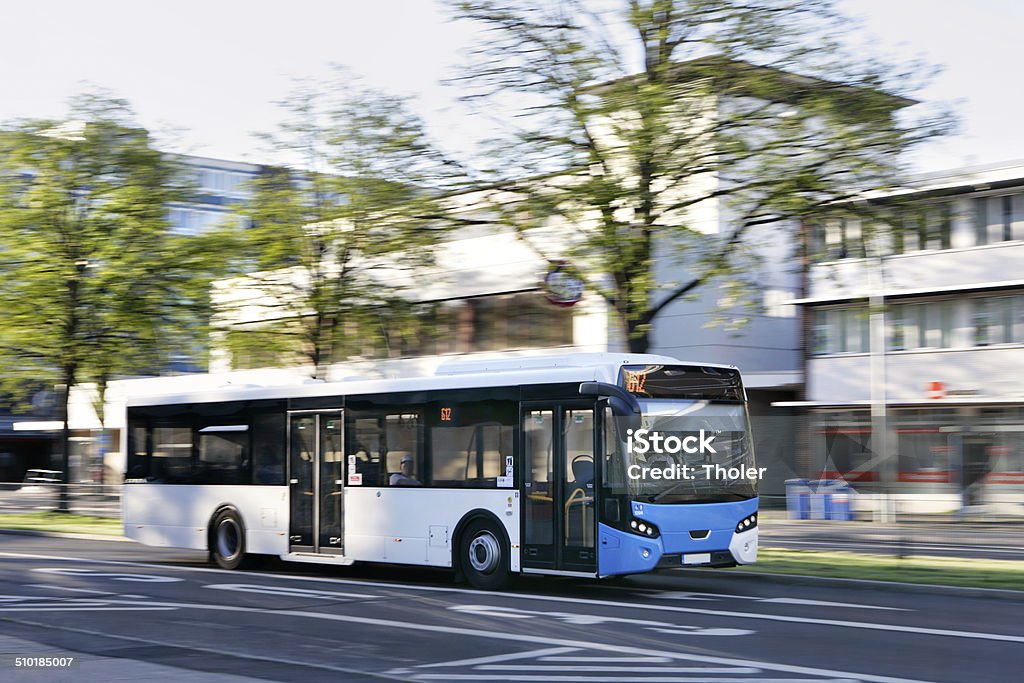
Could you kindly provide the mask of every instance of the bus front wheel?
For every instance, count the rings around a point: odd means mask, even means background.
[[[475,588],[486,590],[497,590],[503,588],[510,582],[509,553],[508,545],[504,540],[504,534],[492,523],[481,519],[471,521],[461,536],[460,549],[460,567],[468,582]]]
[[[224,569],[232,570],[241,567],[245,558],[245,536],[244,527],[238,514],[233,510],[227,509],[218,513],[213,519],[210,550],[217,565]]]

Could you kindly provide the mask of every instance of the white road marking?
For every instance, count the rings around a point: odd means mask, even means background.
[[[444,667],[467,666],[483,664],[489,664],[527,658],[545,658],[544,655],[552,655],[577,651],[577,648],[565,647],[556,647],[537,650],[481,657],[420,665],[416,668],[427,668]],[[404,669],[410,672],[411,669]]]
[[[78,576],[89,578],[107,578],[120,581],[151,583],[167,583],[184,581],[184,579],[176,577],[157,576],[145,574],[136,574],[101,572],[95,570],[80,568],[35,568],[31,571],[61,575]]]
[[[573,625],[594,625],[612,623],[626,624],[659,632],[679,635],[716,636],[736,636],[753,634],[754,631],[744,629],[710,628],[657,621],[643,620],[620,617],[564,612],[545,612],[524,610],[520,608],[482,605],[457,605],[446,608],[452,611],[482,616],[523,619],[542,618],[551,618]]]
[[[863,605],[847,603],[798,598],[780,597],[774,598],[764,598],[758,599],[759,602],[811,606],[842,607],[875,610],[898,611],[916,611],[911,609],[874,605]]]
[[[430,586],[406,586],[390,583],[321,577],[299,576],[258,572],[247,572],[246,576],[254,576],[282,581],[310,582],[385,588],[394,591],[427,592],[477,595],[483,597],[508,598],[516,600],[534,600],[575,604],[589,604],[652,611],[666,611],[745,619],[754,619],[871,630],[945,636],[950,637],[1024,643],[1024,636],[884,624],[758,613],[708,609],[654,604],[639,604],[606,600],[482,591],[470,589]],[[0,557],[55,560],[138,567],[168,570],[169,566],[134,562],[22,553],[0,552]],[[216,573],[224,576],[224,570],[205,567],[172,567],[176,571]]]
[[[57,585],[55,584],[26,584],[27,587],[73,592],[89,594],[104,595],[108,596],[113,595],[110,591],[102,591],[78,588]],[[123,595],[119,597],[129,597]]]
[[[99,607],[63,606],[47,606],[33,605],[35,606],[11,607],[0,607],[0,612],[30,612],[34,613],[49,612],[72,612],[87,611],[92,612],[115,611],[121,612],[134,611],[174,611],[177,607],[151,607],[147,606],[127,607]]]
[[[894,611],[917,611],[911,609],[862,604],[812,600],[808,599],[784,597],[765,598],[757,596],[711,593],[701,592],[701,593],[662,591],[651,589],[648,593],[653,597],[658,597],[676,600],[703,599],[714,598],[745,600],[757,602],[817,606],[842,607],[849,608]],[[709,596],[704,598],[698,596]]]
[[[605,657],[583,656],[543,656],[538,658],[539,661],[545,661],[599,663],[668,663],[672,661],[669,657]]]
[[[164,605],[156,606],[134,602],[123,605],[117,601],[92,598],[70,598],[46,596],[0,595],[0,612],[54,612],[77,611],[169,611],[177,608]]]
[[[203,588],[250,593],[264,594],[281,597],[313,598],[334,600],[341,599],[375,599],[381,596],[371,594],[349,593],[306,589],[291,587],[280,587],[252,584],[206,584]]]
[[[586,676],[563,675],[557,676],[545,675],[541,676],[521,675],[452,674],[448,676],[438,675],[416,675],[417,680],[480,681],[506,681],[548,683],[621,683],[622,677]],[[861,679],[837,678],[822,679],[764,678],[721,678],[661,676],[645,677],[633,679],[649,683],[860,683]]]
[[[518,671],[582,673],[586,672],[629,673],[687,673],[710,674],[755,674],[762,673],[760,669],[752,667],[676,667],[658,666],[646,667],[640,670],[636,667],[599,665],[601,666],[587,665],[561,666],[549,665],[530,665],[515,664],[511,665],[483,665],[474,668],[481,670],[491,670]]]

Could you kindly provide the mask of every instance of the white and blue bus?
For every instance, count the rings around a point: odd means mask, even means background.
[[[730,566],[755,562],[757,550],[757,480],[743,386],[737,368],[648,355],[600,353],[441,363],[430,376],[398,379],[359,379],[281,387],[245,387],[130,400],[123,446],[128,462],[121,503],[126,536],[144,544],[208,550],[219,566],[233,570],[250,555],[274,555],[286,560],[344,565],[371,562],[449,567],[477,588],[498,588],[520,573],[599,577],[640,573],[667,567]]]

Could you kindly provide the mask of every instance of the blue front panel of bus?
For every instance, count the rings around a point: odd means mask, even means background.
[[[757,511],[758,499],[707,504],[673,505],[661,505],[635,502],[631,505],[634,518],[651,522],[660,530],[660,537],[652,539],[599,524],[598,572],[602,576],[645,572],[653,569],[664,554],[702,553],[728,550],[737,524],[745,517]],[[693,539],[690,531],[710,531],[704,539]]]

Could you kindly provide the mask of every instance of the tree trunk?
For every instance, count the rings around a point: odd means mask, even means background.
[[[648,353],[650,345],[650,328],[646,327],[643,331],[637,331],[640,325],[637,321],[633,323],[627,323],[627,340],[628,348],[630,353]]]

